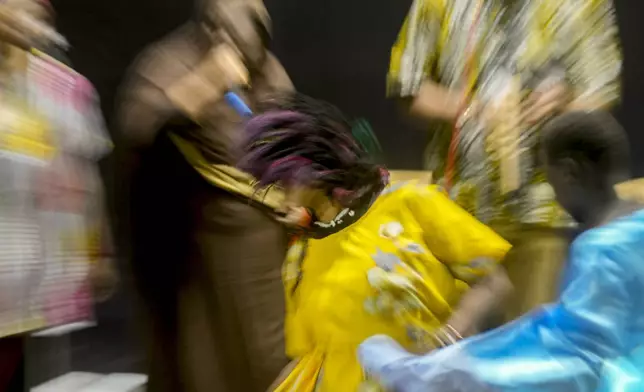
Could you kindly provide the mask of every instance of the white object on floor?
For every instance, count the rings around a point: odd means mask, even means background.
[[[114,373],[104,377],[89,385],[83,388],[78,390],[78,392],[144,392],[147,382],[147,376],[139,374]]]
[[[105,376],[101,374],[80,372],[71,372],[49,381],[31,389],[31,392],[73,392],[80,391],[87,386],[96,382]]]
[[[43,330],[32,334],[32,336],[37,337],[52,337],[61,336],[69,333],[88,328],[94,327],[98,324],[92,321],[82,321],[63,325]]]
[[[31,392],[145,392],[147,381],[147,376],[139,374],[123,374],[117,373],[106,375],[93,373],[75,372],[71,372],[31,389]]]

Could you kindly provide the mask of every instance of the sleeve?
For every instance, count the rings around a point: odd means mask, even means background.
[[[409,207],[423,229],[425,242],[428,248],[441,262],[449,267],[456,277],[468,283],[472,283],[493,270],[497,263],[501,262],[512,246],[492,230],[449,199],[444,193],[434,186],[418,185],[417,190],[412,197],[408,198]]]
[[[557,304],[519,319],[512,323],[486,334],[464,340],[458,344],[425,356],[415,356],[405,352],[385,337],[372,337],[361,345],[359,353],[361,361],[367,371],[383,383],[397,391],[436,391],[441,382],[452,386],[451,391],[467,391],[478,384],[499,392],[538,391],[596,392],[606,362],[624,356],[629,348],[625,340],[629,326],[629,318],[633,316],[630,292],[634,292],[633,275],[619,261],[623,257],[609,252],[594,254],[582,251],[573,259],[573,278]],[[468,385],[460,388],[458,384],[466,381]]]
[[[155,68],[155,64],[163,64],[167,63],[161,52],[153,48],[144,53],[135,62],[129,71],[119,93],[119,104],[117,110],[117,127],[119,131],[119,141],[128,146],[135,148],[151,144],[156,136],[158,129],[169,116],[177,112],[158,82],[167,82],[165,72],[168,79],[177,72],[173,69],[168,70],[160,67]]]
[[[574,43],[565,57],[565,64],[568,70],[568,78],[574,87],[573,94],[573,100],[599,108],[614,105],[620,98],[620,77],[622,65],[622,60],[615,11],[611,0],[579,0],[579,7],[569,8],[575,15],[562,18],[565,22],[572,24],[566,29],[561,29],[572,33],[562,39]],[[576,40],[570,41],[570,35],[580,37]]]
[[[417,94],[423,81],[430,77],[438,55],[439,41],[441,34],[442,19],[444,7],[441,0],[414,0],[408,15],[399,34],[398,38],[391,51],[390,67],[388,75],[387,92],[389,96],[409,97]]]

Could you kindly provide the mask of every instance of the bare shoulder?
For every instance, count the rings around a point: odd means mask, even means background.
[[[263,72],[266,81],[274,90],[294,90],[294,86],[284,67],[279,60],[273,53],[269,51],[267,57]]]
[[[128,79],[133,81],[141,78],[146,80],[160,88],[167,86],[178,78],[186,74],[198,63],[202,55],[194,44],[192,37],[194,33],[194,26],[187,24],[172,32],[158,41],[151,44],[138,54],[130,66],[128,72]]]

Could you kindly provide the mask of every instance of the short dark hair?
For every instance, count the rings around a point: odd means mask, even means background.
[[[557,116],[545,125],[542,131],[542,148],[550,164],[556,165],[556,162],[564,158],[571,158],[577,161],[587,161],[603,174],[615,173],[627,174],[629,169],[629,148],[628,139],[625,131],[613,116],[603,111],[596,111],[588,112],[576,111]]]
[[[349,207],[370,198],[384,187],[387,181],[386,170],[378,165],[353,135],[351,122],[334,105],[297,93],[287,93],[274,96],[264,102],[260,107],[259,113],[245,125],[245,140],[242,145],[242,156],[238,166],[257,178],[259,187],[275,185],[305,185],[323,189],[332,197],[343,205]]]

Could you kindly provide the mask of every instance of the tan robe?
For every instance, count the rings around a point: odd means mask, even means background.
[[[139,164],[132,182],[131,224],[133,247],[133,276],[141,295],[149,346],[150,374],[148,392],[264,391],[288,362],[284,352],[283,320],[284,308],[280,270],[287,244],[284,229],[271,218],[270,208],[260,203],[253,203],[244,191],[230,192],[230,186],[246,190],[247,178],[233,170],[226,175],[218,169],[234,163],[234,145],[240,134],[241,117],[223,102],[212,103],[202,126],[173,127],[167,125],[168,120],[176,116],[177,110],[162,91],[194,68],[208,48],[199,45],[195,25],[189,25],[149,48],[137,61],[125,85],[122,106],[121,126],[123,141],[139,151]],[[292,89],[291,83],[278,61],[270,56],[262,76],[252,80],[252,87],[244,98],[251,108],[262,95],[277,90]],[[199,152],[199,164],[189,165],[187,158],[168,135],[170,130]],[[208,168],[198,172],[195,165]]]

